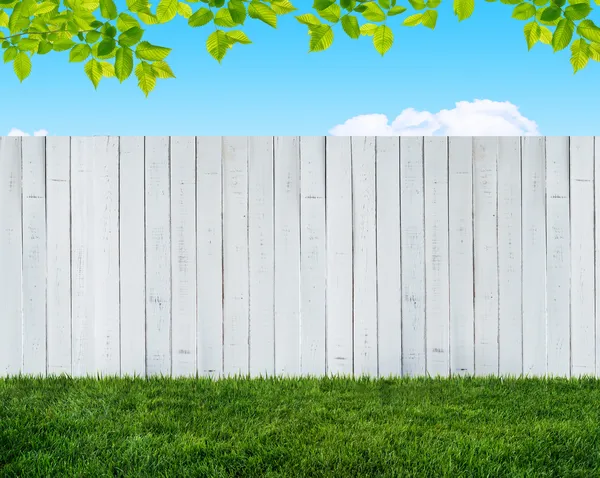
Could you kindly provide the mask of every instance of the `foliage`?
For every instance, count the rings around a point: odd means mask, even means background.
[[[31,73],[33,54],[43,55],[53,51],[69,51],[69,62],[85,62],[82,68],[96,89],[102,77],[116,77],[121,83],[134,73],[138,80],[138,85],[146,96],[155,87],[156,79],[175,78],[174,73],[165,60],[172,50],[143,40],[145,30],[142,26],[169,22],[177,16],[184,17],[191,27],[201,27],[212,23],[215,27],[206,40],[206,50],[220,63],[229,49],[238,44],[251,44],[249,37],[240,29],[249,18],[276,28],[279,16],[298,11],[289,0],[159,0],[154,12],[147,0],[126,0],[127,10],[119,13],[113,0],[63,0],[64,9],[60,10],[61,0],[0,0],[0,39],[5,64],[12,61],[15,74],[21,82]],[[396,0],[314,0],[312,13],[298,14],[295,18],[309,29],[309,52],[323,51],[332,46],[335,29],[339,23],[342,33],[354,39],[369,35],[376,51],[383,55],[392,47],[395,38],[390,23],[413,27],[421,25],[434,30],[441,0],[408,0],[408,6],[398,5]],[[552,46],[555,52],[571,46],[571,63],[575,72],[585,67],[590,59],[600,62],[600,27],[587,18],[592,10],[589,0],[565,0],[500,0],[503,4],[514,5],[512,17],[527,22],[523,28],[528,50],[539,42]],[[461,22],[474,12],[474,0],[453,0],[454,13]],[[199,9],[191,6],[200,2]]]

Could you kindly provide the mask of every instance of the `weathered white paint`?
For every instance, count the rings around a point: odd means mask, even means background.
[[[37,138],[1,137],[0,142],[0,298],[4,308],[0,323],[0,374],[167,375],[175,376],[368,374],[373,376],[489,374],[568,375],[596,374],[599,368],[598,297],[600,226],[594,212],[600,208],[599,138],[284,137],[151,137]]]

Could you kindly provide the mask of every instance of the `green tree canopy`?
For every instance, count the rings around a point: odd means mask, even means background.
[[[5,63],[12,62],[14,71],[21,82],[30,75],[33,54],[43,55],[53,51],[69,51],[69,62],[84,62],[84,71],[96,89],[102,77],[116,77],[121,83],[135,72],[139,87],[146,95],[155,88],[156,80],[176,77],[165,60],[172,49],[143,41],[144,30],[141,25],[154,25],[168,22],[179,15],[185,18],[191,27],[201,27],[213,23],[214,29],[206,41],[206,49],[212,57],[221,62],[230,48],[237,44],[248,44],[252,42],[241,29],[248,18],[260,21],[276,29],[279,16],[298,11],[289,0],[160,0],[153,13],[147,0],[126,0],[127,10],[119,13],[113,0],[63,0],[64,9],[60,10],[61,0],[0,0],[0,38]],[[341,32],[353,39],[370,36],[375,50],[383,55],[393,46],[394,34],[389,24],[396,23],[412,27],[421,25],[434,30],[441,0],[409,0],[406,6],[398,5],[396,0],[314,0],[312,13],[297,14],[295,18],[309,29],[309,52],[328,50],[334,39],[334,29],[341,24]],[[512,17],[527,22],[524,26],[525,41],[529,50],[538,42],[552,46],[555,52],[571,46],[571,63],[575,73],[585,67],[590,59],[600,62],[600,28],[587,18],[592,10],[589,0],[566,0],[499,0],[504,4],[513,5]],[[453,0],[454,12],[460,22],[474,12],[474,0]],[[199,8],[192,8],[193,3],[200,3]],[[390,17],[401,20],[388,21]]]

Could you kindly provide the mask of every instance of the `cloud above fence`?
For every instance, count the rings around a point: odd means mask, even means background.
[[[30,134],[15,128],[13,128],[9,131],[8,136],[30,136]],[[33,135],[36,136],[46,136],[48,135],[48,131],[43,129],[36,131],[34,131]]]
[[[335,126],[328,133],[335,136],[350,136],[354,135],[377,136],[429,136],[433,135],[462,136],[517,136],[540,135],[536,122],[524,117],[517,106],[509,102],[502,102],[476,99],[472,102],[464,101],[457,102],[455,108],[442,110],[438,112],[418,111],[413,108],[408,108],[402,111],[390,125],[387,116],[383,114],[373,114],[361,115],[348,119],[345,123]]]

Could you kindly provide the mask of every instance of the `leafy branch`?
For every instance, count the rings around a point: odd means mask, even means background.
[[[206,38],[206,50],[220,63],[230,48],[237,44],[250,44],[252,40],[240,29],[250,17],[276,29],[279,16],[298,11],[289,0],[186,0],[160,0],[154,12],[147,0],[126,0],[127,9],[119,14],[113,0],[62,0],[65,10],[59,11],[61,0],[0,0],[0,39],[4,63],[12,62],[15,74],[21,82],[31,74],[31,59],[35,54],[42,55],[54,51],[69,51],[69,62],[84,62],[84,71],[96,89],[102,77],[116,77],[121,83],[135,73],[139,87],[146,96],[155,88],[156,80],[176,77],[165,60],[172,50],[142,40],[145,31],[140,24],[150,25],[166,23],[178,16],[185,18],[189,26],[195,28],[213,24],[215,29]],[[402,25],[412,27],[421,25],[433,30],[437,24],[439,0],[407,0],[407,6],[398,5],[396,0],[314,0],[313,12],[297,15],[295,19],[309,29],[309,52],[325,51],[332,46],[334,39],[334,26],[340,24],[343,32],[352,40],[369,35],[376,51],[384,56],[394,44],[394,33],[389,25],[403,14]],[[600,62],[600,28],[587,18],[593,9],[588,0],[568,0],[499,0],[503,4],[514,5],[512,18],[528,21],[523,28],[528,51],[538,42],[552,46],[554,51],[562,50],[571,44],[571,63],[575,72],[585,67],[590,59]],[[453,0],[454,13],[460,22],[471,16],[475,7],[474,0]],[[195,12],[190,4],[204,3]]]

